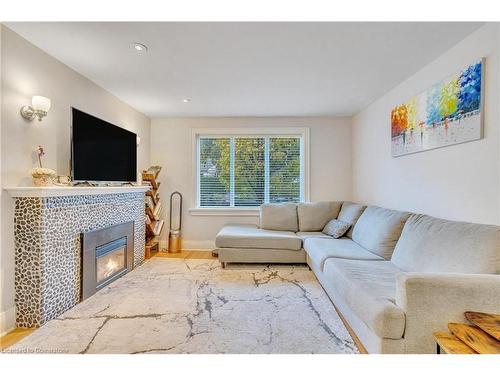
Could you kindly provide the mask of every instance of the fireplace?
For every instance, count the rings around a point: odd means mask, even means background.
[[[83,233],[82,238],[83,249],[82,254],[82,287],[81,297],[82,301],[95,293],[100,289],[114,281],[132,269],[133,265],[134,222],[129,222],[120,224],[97,230]]]

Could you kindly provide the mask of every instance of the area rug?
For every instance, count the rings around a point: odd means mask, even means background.
[[[230,265],[223,270],[217,260],[175,259],[156,257],[148,261],[56,319],[49,322],[7,350],[14,353],[238,353],[358,353],[357,349],[329,299],[307,266],[279,265]]]

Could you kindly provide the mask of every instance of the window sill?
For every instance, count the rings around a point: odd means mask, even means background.
[[[191,208],[188,210],[190,215],[195,216],[259,216],[261,210],[257,207],[253,208]]]

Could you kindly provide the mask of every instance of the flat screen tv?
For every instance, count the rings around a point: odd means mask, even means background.
[[[93,116],[72,107],[72,179],[76,182],[135,182],[137,178],[137,135],[131,132]]]

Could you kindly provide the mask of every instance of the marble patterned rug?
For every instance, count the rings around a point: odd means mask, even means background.
[[[358,353],[357,349],[329,299],[307,266],[277,265],[239,265],[231,264],[223,270],[217,260],[175,259],[155,257],[56,319],[51,321],[12,347],[7,351],[21,353],[267,353]]]

